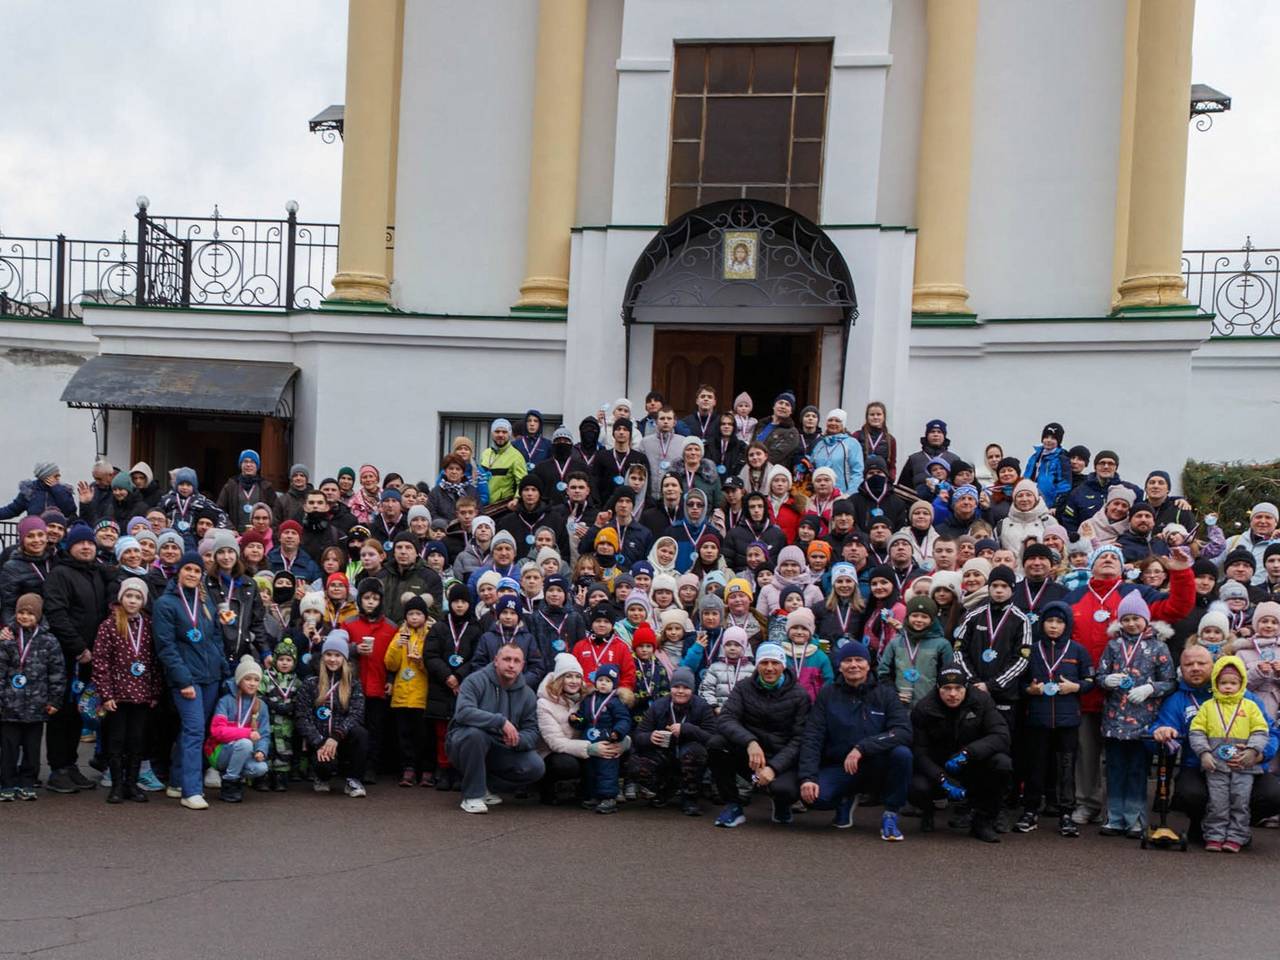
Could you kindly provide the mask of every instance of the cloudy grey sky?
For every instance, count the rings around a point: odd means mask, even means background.
[[[130,226],[135,196],[146,193],[158,214],[206,215],[216,202],[226,214],[279,217],[288,198],[299,200],[302,219],[337,221],[342,147],[307,133],[306,120],[327,105],[343,101],[346,3],[341,0],[114,0],[0,0],[0,90],[4,90],[3,145],[0,149],[0,231],[10,235],[67,235],[109,240]],[[1207,132],[1191,131],[1185,236],[1187,247],[1237,247],[1248,232],[1259,245],[1280,246],[1280,193],[1273,184],[1280,149],[1280,99],[1269,58],[1280,45],[1280,4],[1270,0],[1199,0],[1193,77],[1231,94],[1234,108]]]

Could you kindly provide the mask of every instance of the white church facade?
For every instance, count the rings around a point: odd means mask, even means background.
[[[1212,314],[1186,297],[1181,256],[1194,0],[808,0],[350,0],[341,225],[335,274],[319,299],[272,309],[148,304],[146,295],[84,305],[78,317],[0,317],[0,392],[11,410],[0,431],[8,450],[40,451],[78,475],[97,452],[121,466],[146,458],[160,471],[205,450],[199,469],[234,471],[224,452],[261,445],[269,474],[300,460],[321,476],[369,460],[413,479],[430,478],[452,433],[531,407],[572,425],[623,395],[638,405],[652,387],[687,409],[697,382],[715,383],[723,402],[745,388],[762,411],[784,386],[823,410],[843,406],[856,424],[867,401],[884,400],[898,441],[909,451],[927,418],[947,419],[955,449],[972,459],[991,440],[1024,457],[1049,419],[1065,423],[1068,442],[1121,450],[1123,475],[1200,459],[1270,459],[1275,451],[1261,430],[1280,396],[1277,339],[1216,336]],[[5,462],[0,484],[25,476],[26,462]],[[165,362],[165,389],[139,382]]]

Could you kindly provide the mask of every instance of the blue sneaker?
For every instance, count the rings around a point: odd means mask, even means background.
[[[776,797],[772,798],[772,810],[771,819],[773,823],[783,825],[790,825],[793,821],[793,815],[789,803]]]
[[[743,808],[737,804],[729,804],[716,819],[714,823],[715,827],[732,828],[736,828],[747,822]]]
[[[853,814],[856,807],[856,801],[852,798],[844,798],[837,804],[833,818],[832,824],[835,828],[842,829],[847,829],[853,826]]]
[[[158,792],[165,789],[164,785],[150,768],[140,771],[137,781],[138,786],[147,792]]]
[[[896,813],[886,811],[882,816],[881,827],[881,839],[887,841],[902,841],[904,837],[898,825],[898,817]]]

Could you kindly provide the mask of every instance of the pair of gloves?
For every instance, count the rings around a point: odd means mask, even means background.
[[[941,778],[941,785],[948,798],[954,802],[963,801],[967,795],[965,788],[945,774]],[[958,774],[969,759],[966,751],[960,751],[945,761],[944,768],[949,774]]]
[[[1152,696],[1154,692],[1154,686],[1150,683],[1145,683],[1133,687],[1127,691],[1127,696],[1130,703],[1140,704]],[[1119,689],[1128,675],[1123,673],[1113,673],[1106,675],[1103,679],[1103,686],[1112,690]]]

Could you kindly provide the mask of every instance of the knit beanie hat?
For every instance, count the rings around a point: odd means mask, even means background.
[[[304,614],[310,612],[324,614],[326,600],[323,593],[319,591],[310,591],[303,596],[299,602],[299,611]]]
[[[769,642],[764,642],[756,649],[756,660],[757,664],[761,663],[767,660],[777,662],[785,665],[785,654],[781,645],[777,643]]]
[[[748,637],[746,631],[741,627],[735,626],[731,626],[725,629],[721,637],[721,642],[723,646],[729,643],[737,643],[745,649],[749,647]]]
[[[658,574],[653,577],[651,584],[651,592],[655,592],[659,590],[667,590],[675,594],[677,587],[677,583],[675,578],[669,574]]]
[[[117,596],[118,599],[122,600],[125,593],[131,590],[136,591],[140,593],[144,604],[149,600],[149,591],[147,583],[144,579],[137,577],[127,577],[121,581]]]
[[[345,658],[350,658],[350,638],[346,630],[338,628],[330,631],[326,637],[321,650],[322,655],[329,652],[338,652]]]
[[[965,686],[967,682],[966,677],[962,669],[958,667],[948,665],[937,672],[937,687],[952,685]]]
[[[38,620],[43,616],[43,599],[39,594],[31,593],[21,594],[16,602],[15,609],[17,613],[30,613]]]
[[[868,646],[860,641],[850,640],[841,645],[835,652],[835,662],[837,666],[848,658],[860,658],[869,662],[871,658]]]
[[[1011,588],[1016,584],[1016,575],[1013,569],[1004,565],[1000,565],[993,568],[988,576],[988,585],[998,582],[1002,582],[1006,584]]]
[[[684,687],[690,689],[695,689],[696,685],[693,671],[689,667],[681,666],[675,669],[672,673],[670,681],[670,687]]]
[[[242,680],[249,676],[256,676],[260,681],[262,677],[262,669],[255,659],[249,654],[245,654],[240,659],[234,671],[234,682],[238,686]]]
[[[1198,630],[1202,630],[1208,627],[1215,627],[1221,631],[1224,637],[1229,637],[1231,632],[1229,619],[1226,611],[1214,604],[1202,617],[1199,624]]]
[[[1252,618],[1252,626],[1256,631],[1260,618],[1267,616],[1280,620],[1280,603],[1273,601],[1265,601],[1260,603],[1255,607]]]
[[[1116,611],[1116,619],[1119,620],[1128,615],[1137,615],[1147,621],[1151,620],[1151,612],[1140,591],[1135,589],[1127,592],[1123,597]]]
[[[40,516],[29,516],[23,518],[17,525],[17,531],[19,538],[23,537],[32,532],[47,530],[47,524]]]
[[[660,628],[664,629],[671,624],[678,624],[684,628],[688,629],[688,619],[687,615],[683,609],[678,607],[672,607],[662,612],[659,618]]]
[[[447,594],[447,600],[450,605],[459,600],[464,600],[471,603],[471,595],[464,583],[456,582],[449,587]]]
[[[1218,594],[1219,599],[1226,601],[1232,599],[1248,599],[1248,590],[1244,585],[1238,581],[1228,579],[1219,587]]]
[[[548,677],[549,680],[556,680],[570,674],[582,674],[583,670],[580,662],[572,654],[561,652],[556,655],[552,669]]]
[[[812,634],[815,628],[815,619],[813,613],[810,609],[804,607],[800,607],[787,614],[786,623],[788,631],[794,627],[802,627]]]
[[[647,623],[641,623],[635,630],[632,637],[632,644],[633,651],[637,646],[645,645],[656,646],[656,636],[652,627]]]
[[[273,653],[276,659],[287,656],[297,660],[297,648],[293,641],[288,638],[283,638],[275,647]]]
[[[82,522],[76,522],[67,529],[63,539],[63,543],[68,549],[78,543],[83,542],[95,542],[94,531],[86,524]]]
[[[905,603],[906,614],[917,613],[925,613],[931,618],[935,618],[938,614],[938,609],[936,604],[929,596],[914,596]]]

